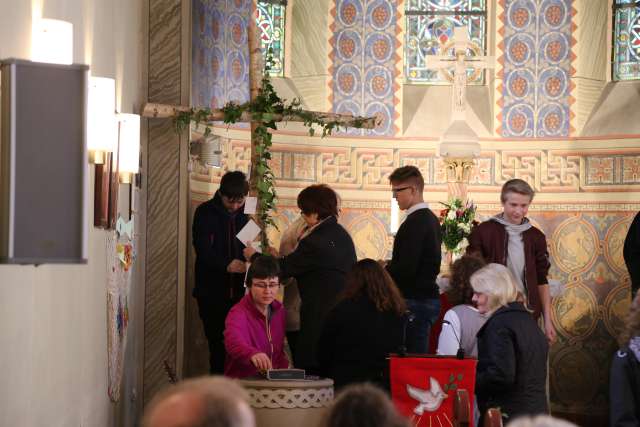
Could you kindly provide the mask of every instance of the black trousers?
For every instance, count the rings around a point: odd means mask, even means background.
[[[208,342],[209,352],[210,374],[223,374],[226,354],[224,343],[224,336],[225,320],[227,315],[231,308],[235,304],[234,300],[211,297],[197,297],[199,311],[199,315],[203,323],[204,331],[206,338]]]

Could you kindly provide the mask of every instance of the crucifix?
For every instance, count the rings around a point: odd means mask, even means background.
[[[452,121],[466,119],[466,88],[468,80],[467,71],[470,67],[472,70],[472,80],[475,80],[484,69],[494,68],[494,57],[477,55],[473,56],[467,56],[467,48],[477,54],[481,52],[481,48],[469,39],[466,27],[455,27],[453,39],[449,42],[442,46],[441,50],[446,53],[449,49],[453,49],[453,55],[427,55],[426,60],[426,68],[434,69],[438,69],[444,74],[445,78],[453,83],[452,98]],[[449,69],[453,68],[453,74]]]
[[[453,55],[429,55],[426,59],[426,68],[439,69],[446,79],[452,82],[452,112],[450,124],[441,137],[439,148],[440,156],[444,158],[446,165],[450,197],[466,198],[466,187],[475,158],[480,154],[480,145],[478,141],[478,137],[468,124],[466,118],[466,109],[467,105],[466,90],[468,80],[467,69],[472,68],[472,79],[476,79],[484,68],[494,68],[494,57],[480,56],[481,48],[468,39],[467,27],[455,27],[453,40],[442,46],[441,51],[446,52],[453,48]],[[467,56],[467,48],[477,54],[476,56]]]
[[[313,123],[338,127],[354,127],[366,129],[373,129],[381,124],[379,117],[362,117],[345,114],[341,114],[300,110],[288,110],[288,112],[258,111],[244,109],[235,122],[251,122],[251,148],[250,195],[260,197],[259,185],[264,185],[265,177],[262,168],[254,166],[271,157],[263,144],[263,136],[257,129],[266,122],[280,122],[285,121],[310,123],[309,117],[313,117]],[[256,21],[252,15],[248,27],[250,103],[254,102],[258,97],[262,88],[263,67],[262,62],[262,54]],[[193,112],[192,108],[188,106],[182,106],[148,103],[143,106],[142,116],[153,118],[174,118],[185,112]],[[208,125],[215,121],[222,121],[225,116],[223,109],[213,109],[202,121]],[[267,242],[264,220],[267,212],[258,212],[254,219],[261,229],[261,234],[263,245]],[[257,8],[254,0],[253,5],[254,14]],[[258,200],[258,207],[262,202]]]

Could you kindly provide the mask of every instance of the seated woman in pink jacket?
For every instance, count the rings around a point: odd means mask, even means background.
[[[230,310],[225,321],[224,342],[227,353],[224,370],[226,376],[240,378],[254,376],[269,369],[276,369],[287,368],[289,363],[284,350],[285,324],[285,311],[281,303],[275,299],[280,286],[279,281],[279,265],[277,260],[268,256],[258,256],[253,261],[248,271],[246,281],[249,292]]]

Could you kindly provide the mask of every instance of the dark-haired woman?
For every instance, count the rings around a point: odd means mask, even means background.
[[[300,316],[300,330],[297,342],[295,359],[296,367],[304,369],[309,373],[317,374],[319,365],[317,359],[318,341],[324,320],[328,312],[335,303],[338,295],[343,289],[346,274],[350,271],[356,261],[355,247],[349,233],[337,222],[338,208],[338,199],[335,191],[325,185],[311,185],[298,194],[297,203],[301,211],[301,215],[308,227],[303,238],[299,242],[297,247],[292,253],[279,259],[283,278],[294,277],[297,282],[301,299]],[[244,251],[244,255],[249,259],[255,251],[248,246]]]
[[[339,302],[332,310],[328,316],[320,339],[319,356],[323,375],[333,378],[336,390],[350,383],[367,381],[389,389],[386,357],[391,353],[398,352],[402,342],[403,330],[406,308],[405,302],[399,290],[385,269],[373,259],[364,259],[357,263],[347,277],[346,288],[339,298]]]
[[[640,291],[638,291],[632,303],[627,322],[627,328],[623,337],[624,346],[614,355],[611,366],[610,377],[610,427],[640,426]]]
[[[275,299],[280,287],[279,276],[279,266],[277,260],[268,256],[257,256],[253,261],[247,274],[246,283],[249,292],[230,310],[225,322],[224,341],[227,354],[226,356],[224,374],[231,377],[241,378],[253,376],[271,369],[280,369],[289,367],[289,363],[284,350],[285,326],[285,313],[282,304]]]
[[[451,270],[450,288],[447,292],[448,299],[454,306],[445,313],[441,332],[439,337],[437,353],[441,355],[456,355],[461,348],[467,356],[477,357],[477,342],[476,335],[485,322],[487,317],[479,312],[472,302],[473,292],[469,279],[474,273],[486,265],[483,259],[474,256],[466,255],[452,263]]]

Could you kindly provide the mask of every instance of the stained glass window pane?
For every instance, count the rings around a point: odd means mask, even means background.
[[[272,64],[269,74],[272,76],[282,77],[284,74],[284,57],[285,23],[286,1],[258,1],[257,6],[258,13],[257,18],[258,33],[261,41],[261,47],[264,58],[271,48],[274,65]]]
[[[640,79],[640,2],[636,2],[634,7],[634,0],[617,0],[614,15],[615,20],[614,25],[613,80],[625,80]]]
[[[405,76],[407,82],[416,83],[440,84],[448,82],[439,71],[426,68],[426,55],[444,55],[443,49],[452,41],[455,27],[466,27],[471,41],[475,43],[479,48],[477,52],[467,51],[471,55],[485,55],[486,19],[486,5],[485,0],[408,0],[406,11]],[[468,70],[469,83],[483,84],[484,80],[484,72],[472,77],[472,71]]]

